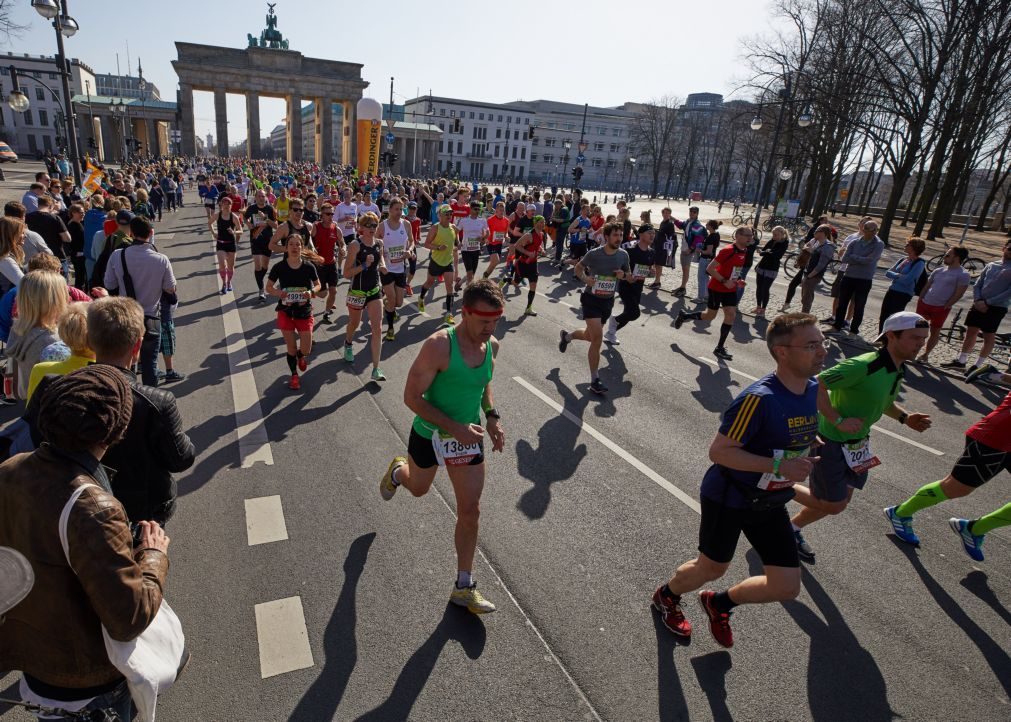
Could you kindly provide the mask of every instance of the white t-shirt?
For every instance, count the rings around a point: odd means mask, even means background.
[[[456,223],[457,228],[461,230],[463,236],[462,241],[461,250],[466,251],[476,251],[480,250],[482,237],[488,230],[487,219],[481,218],[472,218],[468,216],[459,218]]]
[[[342,235],[346,238],[350,236],[354,235],[356,229],[357,207],[354,203],[347,203],[341,202],[335,209],[335,214],[334,219],[341,230]]]
[[[943,306],[952,295],[956,288],[961,285],[968,285],[970,281],[970,274],[959,265],[952,268],[945,266],[934,270],[929,276],[930,286],[926,293],[921,296],[921,300],[927,305],[938,306]]]

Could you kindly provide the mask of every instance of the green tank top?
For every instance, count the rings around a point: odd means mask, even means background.
[[[460,423],[480,423],[481,402],[485,389],[492,379],[492,343],[487,343],[485,359],[478,367],[472,368],[467,365],[460,351],[455,328],[451,328],[448,332],[450,343],[450,360],[447,370],[437,373],[429,389],[422,395],[426,400],[452,419]],[[422,437],[428,439],[432,438],[434,427],[416,415],[412,428]]]
[[[436,226],[437,230],[433,245],[446,245],[446,250],[432,250],[431,257],[435,262],[441,266],[450,266],[453,262],[453,252],[457,237],[457,229],[451,225],[445,228],[440,224]]]

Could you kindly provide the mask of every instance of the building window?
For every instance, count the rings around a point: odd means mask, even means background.
[[[599,152],[603,152],[604,150],[604,143],[599,142],[595,142],[594,145],[594,151]]]
[[[621,135],[621,129],[617,127],[616,127],[612,129],[612,135],[615,137],[620,137]]]
[[[615,167],[617,162],[613,159],[608,159],[607,162],[607,168],[611,169]]]
[[[483,120],[485,119],[485,115],[482,111],[482,113],[479,113],[479,120]]]
[[[543,157],[543,162],[545,163],[549,163],[549,164],[554,162],[554,156],[550,154],[545,154]]]
[[[557,125],[554,121],[549,121],[548,124],[548,128],[551,129],[555,129]]]
[[[457,154],[462,154],[463,152],[463,146],[462,141],[458,141],[457,144],[457,151],[456,149]]]
[[[441,153],[445,152],[444,149],[444,141],[440,140],[439,143],[439,152]]]
[[[592,167],[597,168],[601,167],[602,163],[601,159],[597,158],[593,159],[592,158],[591,165]]]
[[[501,123],[502,121],[503,123],[503,117],[500,113],[500,115],[498,115],[497,122]]]
[[[605,126],[601,126],[599,127],[598,128],[598,134],[603,136],[607,134],[607,130]]]
[[[450,109],[450,117],[456,117],[456,114],[455,109]]]
[[[526,125],[530,125],[530,120],[529,118],[525,118],[524,120],[524,124]]]
[[[575,123],[569,122],[565,124],[565,126],[566,130],[573,131],[575,127]]]
[[[58,78],[57,77],[56,73],[50,72],[48,75],[48,76],[50,80],[54,80]]]
[[[521,154],[520,158],[523,160],[527,159],[526,158],[526,149],[525,147],[521,149]]]
[[[500,148],[497,144],[495,147],[494,155],[497,159],[500,155]]]
[[[48,120],[48,115],[47,110],[39,109],[39,125],[42,127],[48,127],[49,123]]]
[[[545,147],[556,147],[557,140],[554,138],[546,138],[545,137],[544,142]]]
[[[445,124],[441,122],[438,125],[441,131],[445,132]]]
[[[469,111],[469,117],[470,119],[474,119],[475,118],[475,114],[472,110],[470,113]]]
[[[24,111],[23,115],[24,117],[24,123],[27,127],[33,125],[31,109]],[[33,138],[30,135],[29,138]]]
[[[45,101],[45,95],[42,87],[35,88],[36,94],[36,99],[40,101]]]
[[[496,128],[496,139],[500,139],[502,135],[502,129],[500,128]]]
[[[38,152],[38,147],[36,139],[34,135],[28,133],[27,138],[29,148],[29,152],[33,154]]]
[[[532,163],[537,161],[538,157],[539,156],[535,153],[531,153],[530,159]]]

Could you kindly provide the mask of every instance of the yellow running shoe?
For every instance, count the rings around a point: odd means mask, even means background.
[[[451,313],[446,315],[445,322],[448,325],[455,325],[455,319],[454,317]]]
[[[379,489],[380,494],[383,500],[388,500],[392,499],[399,485],[393,485],[392,476],[394,470],[407,464],[407,459],[402,456],[396,456],[390,463],[386,471],[380,480]]]
[[[496,606],[492,603],[484,598],[478,590],[476,583],[466,588],[461,588],[454,586],[450,601],[455,605],[467,608],[471,613],[480,615],[490,613],[496,611]]]

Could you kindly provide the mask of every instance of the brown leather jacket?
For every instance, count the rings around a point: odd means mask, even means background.
[[[154,549],[133,550],[130,528],[121,505],[109,492],[91,487],[83,492],[68,521],[68,542],[73,569],[67,563],[58,534],[58,519],[73,490],[83,484],[109,485],[95,458],[85,454],[66,454],[45,444],[31,454],[20,454],[0,465],[0,545],[12,547],[29,559],[35,574],[35,586],[25,600],[9,611],[0,627],[0,675],[18,669],[51,685],[74,688],[98,686],[122,678],[107,656],[100,626],[104,624],[112,638],[126,642],[135,638],[148,626],[159,608],[169,564],[166,555]]]

